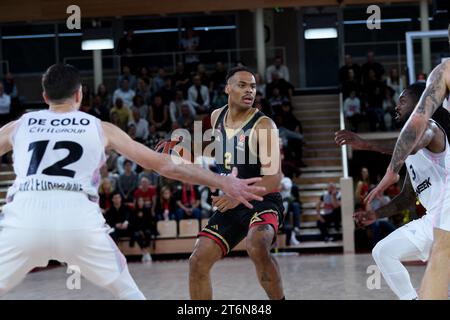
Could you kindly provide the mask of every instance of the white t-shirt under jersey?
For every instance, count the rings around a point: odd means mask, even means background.
[[[26,113],[18,120],[17,125],[12,137],[14,170],[16,177],[14,184],[8,189],[7,201],[11,201],[12,197],[18,192],[25,191],[41,191],[60,190],[82,192],[88,195],[91,200],[96,201],[98,197],[98,188],[100,181],[99,170],[106,158],[104,151],[103,133],[100,120],[86,113],[79,111],[61,113],[48,110]]]

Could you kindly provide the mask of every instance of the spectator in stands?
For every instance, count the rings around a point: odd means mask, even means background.
[[[226,78],[227,72],[223,63],[219,61],[219,62],[216,63],[215,71],[211,74],[209,86],[209,91],[213,93],[214,97],[215,93],[226,85]]]
[[[300,244],[296,237],[296,234],[300,234],[301,205],[296,200],[292,194],[292,188],[293,184],[291,179],[288,177],[283,177],[280,184],[280,193],[282,197],[283,203],[285,210],[285,223],[290,225],[290,240],[288,243],[295,245]]]
[[[173,99],[174,101],[175,95],[175,89],[172,85],[172,81],[171,77],[167,76],[164,80],[164,85],[157,94],[161,95],[163,104],[168,106]]]
[[[124,104],[122,98],[118,97],[115,100],[115,104],[113,108],[111,110],[111,121],[113,118],[113,113],[116,113],[118,117],[118,125],[122,130],[126,131],[127,129],[128,123],[131,119],[131,117],[130,110],[127,105]]]
[[[222,86],[221,89],[218,90],[213,99],[212,104],[212,109],[216,109],[225,106],[228,102],[228,97],[225,92],[225,90],[224,92],[225,86]]]
[[[101,179],[108,179],[112,187],[113,192],[115,189],[116,191],[119,176],[118,174],[108,170],[108,167],[106,163],[104,165],[100,167],[100,175]]]
[[[147,67],[144,66],[140,68],[138,80],[141,79],[145,81],[150,81],[151,76],[150,75],[149,71]]]
[[[131,112],[132,112],[135,110],[137,110],[140,115],[140,118],[143,119],[148,119],[149,113],[149,106],[147,105],[143,96],[139,94],[137,94],[133,99],[133,107],[132,105]]]
[[[212,215],[213,211],[212,200],[211,196],[218,196],[219,194],[219,189],[214,192],[212,192],[210,188],[206,186],[201,186],[200,188],[199,186],[200,198],[200,206],[202,214],[202,218],[208,218]]]
[[[101,101],[102,109],[107,110],[109,110],[110,109],[112,104],[111,95],[104,84],[100,84],[97,89],[97,94],[101,99]]]
[[[259,92],[262,96],[262,98],[265,98],[266,90],[266,85],[262,77],[259,73],[256,73],[255,76],[256,87],[256,91]]]
[[[155,200],[156,194],[156,186],[151,184],[149,180],[148,180],[145,176],[141,178],[138,188],[134,191],[134,197],[135,199],[142,198],[144,199],[144,204],[146,208],[150,208],[152,207]]]
[[[163,139],[164,136],[160,134],[157,130],[155,125],[150,123],[149,126],[149,134],[147,139],[146,144],[149,148],[154,149],[159,141],[162,139]]]
[[[106,158],[106,162],[105,163],[109,171],[113,173],[117,173],[117,163],[119,159],[119,154],[113,150],[107,149],[105,151]]]
[[[105,108],[102,103],[102,98],[98,95],[96,95],[93,100],[92,105],[88,113],[98,118],[102,121],[109,121],[110,117],[110,110],[109,108]]]
[[[181,39],[180,43],[181,47],[185,52],[184,60],[188,72],[193,72],[197,69],[197,65],[198,65],[200,61],[199,56],[195,51],[197,51],[200,44],[200,39],[195,33],[192,27],[186,27],[186,31],[185,36]]]
[[[355,96],[359,97],[361,93],[361,87],[360,82],[356,79],[354,70],[352,69],[348,69],[347,73],[348,72],[342,87],[343,98],[345,99],[349,96],[352,91],[355,91]]]
[[[384,121],[387,129],[393,130],[395,126],[395,120],[396,114],[395,109],[397,104],[394,100],[394,90],[387,86],[385,86],[384,89],[384,93],[383,106],[382,106],[384,114]]]
[[[138,40],[134,36],[133,30],[127,30],[126,35],[120,39],[117,48],[117,52],[121,57],[121,65],[128,65],[131,69],[135,69],[136,65],[135,64],[135,59],[131,56],[139,53],[140,47]]]
[[[368,168],[364,167],[362,168],[361,169],[360,178],[356,185],[355,194],[355,202],[362,205],[364,202],[364,200],[368,193],[368,191],[370,187],[370,177]]]
[[[130,218],[130,226],[131,232],[130,247],[134,247],[135,242],[137,242],[142,251],[142,262],[145,263],[151,262],[152,260],[149,250],[150,245],[152,240],[156,238],[157,234],[156,226],[156,222],[154,217],[151,212],[151,208],[145,206],[144,198],[138,197],[135,201],[134,209],[131,211]]]
[[[383,76],[385,72],[384,67],[379,63],[375,61],[375,55],[373,51],[368,51],[367,56],[367,61],[366,63],[362,65],[361,69],[363,85],[367,85],[365,84],[369,81],[371,81],[370,70],[373,70],[375,74],[375,79],[379,81],[381,81]]]
[[[157,131],[161,131],[168,132],[171,127],[171,123],[169,115],[168,106],[163,104],[162,97],[157,93],[154,97],[153,103],[150,109],[149,119],[149,123],[156,127]]]
[[[189,102],[193,105],[195,109],[197,114],[207,114],[210,107],[210,103],[209,92],[207,87],[201,84],[201,78],[197,75],[193,77],[193,85],[189,88],[188,93],[188,98]]]
[[[386,130],[384,119],[383,100],[384,99],[385,87],[384,83],[376,78],[376,72],[371,68],[368,72],[368,79],[364,86],[366,106],[367,113],[369,118],[369,125],[371,131],[376,131],[377,129]]]
[[[285,153],[286,160],[292,160],[296,165],[300,167],[304,167],[305,165],[302,160],[302,147],[304,143],[303,136],[303,129],[301,123],[292,112],[292,107],[290,101],[283,101],[280,112],[279,113],[281,117],[281,135],[285,139],[287,139],[287,143]],[[295,134],[295,136],[286,132],[288,129],[290,132]]]
[[[272,92],[271,97],[268,101],[268,103],[271,109],[276,114],[280,114],[281,112],[281,107],[283,103],[288,102],[289,102],[289,100],[287,96],[282,96],[278,87],[274,87]]]
[[[346,54],[344,60],[345,58],[345,63],[339,70],[339,80],[342,86],[344,86],[344,83],[348,81],[349,80],[348,78],[349,72],[351,69],[354,77],[354,80],[358,83],[360,83],[361,79],[361,70],[360,66],[352,61],[352,57],[350,54]]]
[[[201,84],[207,87],[209,87],[210,82],[210,78],[208,74],[207,73],[206,68],[204,64],[200,64],[197,66],[197,70],[196,74],[200,77],[201,81]]]
[[[328,229],[332,224],[338,231],[340,227],[341,215],[341,211],[340,192],[338,192],[335,184],[330,182],[328,185],[328,190],[324,192],[316,206],[317,216],[317,225],[320,230],[323,241],[332,241],[335,239],[328,233]],[[323,213],[321,212],[323,209]]]
[[[166,186],[162,186],[158,197],[155,203],[154,209],[154,214],[158,221],[164,220],[165,221],[171,220],[175,220],[176,216],[176,211],[177,207],[176,205],[176,201],[172,194],[170,187]]]
[[[192,104],[187,100],[184,99],[183,91],[181,90],[177,90],[175,94],[175,96],[174,100],[170,102],[169,107],[170,116],[172,123],[176,122],[181,115],[181,113],[182,105],[187,104],[189,107],[190,112],[193,117],[195,117],[196,113],[194,108]]]
[[[132,75],[131,72],[130,67],[126,65],[122,67],[122,75],[119,76],[117,80],[117,84],[116,86],[117,88],[121,87],[123,80],[128,80],[129,88],[132,90],[136,90],[137,86],[137,81],[136,76]]]
[[[404,83],[402,78],[399,74],[397,68],[391,68],[389,74],[386,78],[386,86],[391,88],[393,91],[393,98],[395,103],[397,103],[400,95],[401,93],[404,89]]]
[[[149,132],[148,129],[149,125],[147,120],[145,118],[141,118],[140,111],[139,109],[135,108],[134,108],[132,112],[132,121],[129,122],[129,126],[131,124],[135,125],[136,129],[136,138],[142,143],[147,140]]]
[[[191,219],[189,218],[201,219],[201,211],[199,207],[200,203],[200,196],[198,191],[196,187],[188,183],[183,183],[178,190],[175,195],[176,203],[178,207],[176,211],[176,216],[178,221],[182,219]]]
[[[277,74],[279,79],[283,79],[287,82],[291,81],[290,80],[288,67],[283,64],[282,56],[276,56],[272,65],[268,66],[266,70],[266,77],[267,83],[271,83],[273,80],[273,74]]]
[[[360,99],[356,96],[356,92],[354,90],[350,92],[350,96],[345,99],[343,108],[345,117],[348,121],[349,122],[351,127],[351,131],[356,132],[358,132],[358,125],[360,120],[361,114],[361,104]]]
[[[177,90],[182,90],[184,95],[186,96],[187,95],[187,91],[189,87],[190,83],[190,77],[189,73],[185,71],[184,63],[178,62],[176,66],[176,71],[173,77],[176,89]]]
[[[9,116],[11,109],[11,97],[7,94],[5,93],[3,84],[0,83],[0,124],[5,124],[8,120],[9,122]]]
[[[118,190],[119,190],[122,196],[124,203],[133,203],[134,199],[133,198],[133,194],[138,185],[137,179],[137,175],[132,169],[132,161],[128,160],[125,160],[124,165],[124,173],[119,176]]]
[[[122,129],[122,125],[120,120],[119,115],[116,111],[111,111],[110,116],[110,122],[118,127]]]
[[[80,106],[80,110],[86,112],[85,110],[89,110],[92,104],[92,96],[91,92],[90,87],[86,85],[82,85],[82,95],[83,93],[82,100]]]
[[[120,156],[117,156],[114,170],[118,173],[119,176],[124,174],[125,170],[125,162],[131,160],[129,160],[122,155],[118,155]],[[136,173],[137,173],[137,169],[138,167],[136,163],[135,162],[131,162],[131,170]]]
[[[153,92],[159,92],[164,85],[164,80],[166,77],[166,72],[164,68],[159,68],[158,71],[157,75],[153,78]]]
[[[273,119],[274,117],[274,112],[269,103],[264,99],[262,94],[258,91],[257,91],[255,96],[254,107],[258,109],[262,112],[267,116]]]
[[[4,92],[12,98],[10,99],[14,99],[19,97],[18,92],[18,90],[14,80],[13,75],[9,72],[7,73],[6,73],[4,78],[3,80],[3,84]]]
[[[157,187],[159,186],[159,179],[160,177],[158,173],[157,172],[150,169],[146,169],[144,168],[142,172],[139,173],[138,177],[138,181],[142,181],[140,180],[145,177],[148,181],[149,181],[150,185]]]
[[[114,192],[114,188],[109,178],[105,177],[106,178],[102,178],[99,188],[99,205],[102,211],[102,213],[104,213],[112,207],[112,196]]]
[[[121,87],[115,90],[113,96],[113,102],[115,103],[117,98],[121,98],[123,102],[127,107],[131,107],[133,102],[133,98],[135,95],[135,91],[131,89],[130,89],[128,80],[127,79],[123,79],[121,83]]]
[[[177,122],[179,127],[193,132],[193,128],[195,119],[192,115],[191,111],[188,104],[184,103],[183,104],[181,108],[181,115],[178,117]]]
[[[292,98],[294,87],[290,83],[283,79],[280,79],[278,73],[274,73],[272,76],[272,82],[267,85],[266,88],[266,99],[270,99],[272,97],[273,91],[274,88],[278,88],[280,92],[280,95],[289,98],[289,100],[292,100]]]
[[[151,102],[152,97],[153,93],[153,89],[150,85],[150,79],[146,78],[139,78],[138,81],[136,92],[136,96],[141,96],[143,99],[143,104],[147,106],[152,103]]]
[[[109,209],[105,211],[104,215],[106,222],[112,229],[110,233],[111,238],[116,242],[122,237],[126,237],[130,236],[129,223],[130,212],[128,207],[122,203],[122,195],[118,192],[114,192],[112,196],[112,205]]]

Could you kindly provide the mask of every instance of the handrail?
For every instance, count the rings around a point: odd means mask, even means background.
[[[342,163],[343,171],[344,178],[348,178],[348,168],[347,149],[347,144],[346,146],[345,144],[341,146],[342,159]],[[343,96],[342,91],[339,95],[340,113],[340,128],[341,130],[345,130],[345,120],[343,106]]]

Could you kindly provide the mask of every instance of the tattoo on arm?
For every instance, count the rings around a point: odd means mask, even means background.
[[[416,195],[412,185],[408,174],[406,174],[405,181],[401,193],[395,197],[392,201],[376,210],[375,211],[377,218],[383,218],[392,216],[398,214],[405,209],[410,208],[416,199]]]
[[[369,146],[370,146],[370,151],[381,152],[379,153],[387,154],[391,154],[391,156],[393,152],[395,147],[395,141],[384,141],[382,142],[371,142]]]
[[[396,173],[398,173],[403,165],[406,158],[409,155],[413,148],[416,140],[416,128],[411,128],[408,126],[403,129],[397,142],[391,159],[390,166],[392,170]]]

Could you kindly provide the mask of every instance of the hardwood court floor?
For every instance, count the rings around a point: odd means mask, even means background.
[[[372,257],[368,254],[350,255],[276,255],[281,269],[286,299],[396,299],[382,278],[380,289],[368,290],[366,283],[369,276],[366,272],[368,266],[374,264]],[[32,273],[31,272],[21,284],[6,295],[1,299],[113,299],[112,295],[104,289],[94,286],[85,279],[81,279],[81,290],[69,290],[65,287],[68,276],[65,266]],[[154,262],[152,264],[130,263],[129,268],[138,285],[148,299],[189,299],[188,288],[188,260],[173,260],[172,261]],[[215,299],[235,300],[240,299],[266,299],[266,295],[258,284],[253,265],[250,259],[245,257],[223,259],[213,268],[212,275]],[[415,288],[419,285],[425,269],[424,265],[408,265],[408,269]]]

